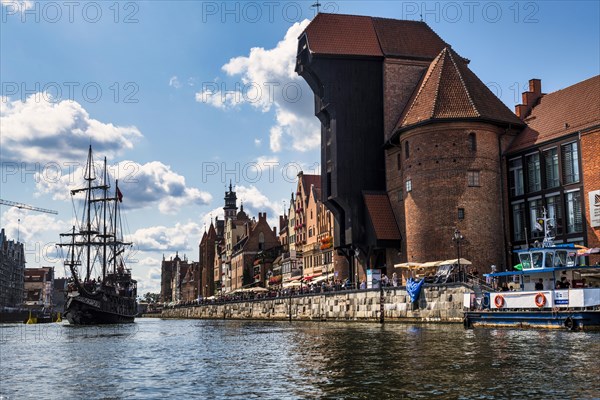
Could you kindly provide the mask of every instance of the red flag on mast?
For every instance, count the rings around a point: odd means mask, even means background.
[[[120,203],[121,201],[122,203],[123,195],[119,188],[117,186],[117,197]]]

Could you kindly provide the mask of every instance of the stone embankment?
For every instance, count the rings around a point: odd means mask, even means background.
[[[385,321],[410,322],[463,322],[463,294],[470,292],[470,288],[460,285],[424,286],[417,301],[413,303],[404,288],[385,288],[382,293],[379,289],[368,290],[332,292],[300,296],[245,300],[168,309],[163,310],[161,318],[192,319],[235,319],[280,320],[352,321],[377,322],[381,321],[381,310],[383,310]]]

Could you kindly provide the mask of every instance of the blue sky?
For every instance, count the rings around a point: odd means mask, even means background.
[[[198,243],[205,226],[223,205],[223,191],[231,178],[250,214],[266,211],[273,224],[296,185],[293,180],[300,167],[309,173],[319,171],[319,123],[313,115],[312,92],[293,72],[296,37],[315,14],[314,1],[274,2],[127,1],[111,2],[19,1],[1,0],[0,63],[1,96],[0,155],[2,166],[1,198],[60,211],[58,216],[0,207],[0,224],[11,237],[26,241],[28,267],[54,265],[61,276],[64,267],[52,256],[52,245],[71,224],[71,204],[65,193],[73,180],[68,166],[83,162],[90,138],[98,156],[106,155],[121,177],[131,238],[137,245],[133,270],[141,285],[141,292],[158,290],[161,255],[186,254],[190,260],[198,260]],[[555,91],[600,73],[600,9],[597,1],[449,2],[377,1],[320,1],[325,12],[424,20],[461,55],[471,60],[470,67],[512,110],[530,78],[541,78],[544,92]]]

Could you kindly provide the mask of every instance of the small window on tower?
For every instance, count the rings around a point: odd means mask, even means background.
[[[471,187],[477,187],[481,186],[480,183],[480,171],[467,171],[468,182],[468,186]]]
[[[401,170],[401,152],[398,152],[397,155],[397,170]]]
[[[476,134],[473,132],[471,132],[468,136],[468,140],[469,150],[472,152],[476,152],[477,148],[476,138]]]
[[[409,144],[408,141],[405,141],[405,159],[408,159],[410,156]]]
[[[410,179],[409,178],[406,182],[406,190],[407,192],[411,192],[412,190],[412,180]]]
[[[458,219],[460,220],[464,220],[465,216],[465,212],[464,208],[458,208]]]

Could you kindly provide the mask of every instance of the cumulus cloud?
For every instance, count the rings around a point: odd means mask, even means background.
[[[201,234],[202,230],[198,224],[193,222],[188,222],[183,224],[179,223],[172,227],[160,226],[141,228],[135,231],[130,237],[137,250],[144,252],[149,251],[175,252],[184,253],[193,251],[194,255],[197,251],[196,247],[199,241],[195,239]]]
[[[0,138],[1,153],[0,157],[3,162],[55,163],[78,162],[85,159],[90,140],[94,143],[94,147],[110,159],[119,154],[124,150],[133,148],[134,142],[143,136],[135,126],[118,126],[91,118],[89,114],[78,102],[70,100],[54,101],[48,93],[36,93],[23,100],[11,100],[4,97],[0,103],[0,124],[2,131]]]
[[[169,81],[169,86],[178,89],[182,87],[182,85],[179,80],[177,76],[172,76]]]
[[[10,207],[2,215],[2,228],[4,228],[7,236],[10,240],[18,240],[22,243],[26,243],[39,241],[43,239],[45,233],[49,232],[54,233],[57,227],[61,227],[65,228],[67,224],[51,214],[33,212],[19,209],[15,207]],[[59,241],[57,235],[55,242]]]
[[[208,193],[187,185],[184,177],[171,170],[171,167],[158,161],[142,164],[132,161],[122,161],[108,167],[113,179],[119,179],[119,187],[124,197],[123,207],[131,209],[143,208],[157,204],[160,212],[164,214],[174,214],[182,207],[188,205],[206,205],[212,200],[212,196]],[[85,166],[79,165],[63,174],[52,175],[46,172],[36,174],[36,186],[37,194],[51,194],[54,199],[65,200],[70,197],[70,190],[80,187],[83,179]],[[98,162],[96,176],[101,177]]]
[[[23,12],[34,7],[34,1],[30,0],[0,0],[0,4],[7,7],[7,12],[9,9],[11,13],[18,12]]]
[[[259,212],[266,212],[268,220],[271,226],[275,226],[278,227],[279,219],[279,215],[282,215],[284,210],[283,205],[283,199],[279,201],[272,201],[255,186],[253,184],[248,186],[238,186],[236,189],[238,201],[244,205],[244,209],[250,217],[256,217]]]
[[[290,149],[305,151],[316,149],[320,143],[320,125],[314,114],[314,102],[312,92],[306,83],[295,73],[295,63],[298,37],[308,24],[308,19],[291,26],[283,39],[272,49],[257,47],[251,49],[249,55],[233,58],[221,68],[230,77],[240,76],[240,81],[236,83],[216,83],[204,84],[204,89],[196,94],[196,100],[223,110],[237,108],[243,104],[248,104],[263,112],[275,111],[275,125],[269,130],[270,149],[274,152]]]

